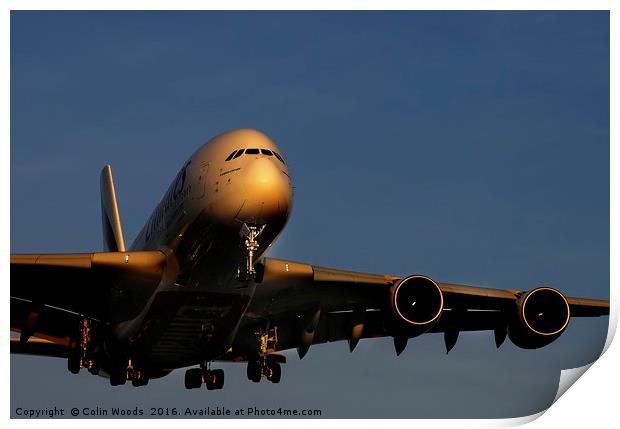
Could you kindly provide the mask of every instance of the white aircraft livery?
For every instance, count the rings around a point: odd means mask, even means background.
[[[396,355],[401,355],[409,339],[427,333],[443,333],[447,352],[453,348],[461,331],[493,331],[498,348],[508,336],[516,346],[527,349],[542,348],[556,339],[566,330],[571,317],[595,317],[609,314],[609,301],[568,297],[547,285],[524,290],[503,290],[444,283],[420,274],[401,276],[358,273],[265,257],[265,253],[282,232],[291,212],[293,197],[291,177],[281,151],[264,133],[251,129],[238,129],[221,134],[200,147],[185,163],[129,248],[125,245],[110,165],[103,168],[100,181],[104,252],[65,254],[11,254],[11,330],[20,335],[11,339],[11,352],[67,359],[68,370],[75,374],[85,367],[90,373],[108,378],[111,385],[123,385],[129,380],[135,386],[145,386],[151,378],[162,377],[179,368],[185,368],[185,388],[222,389],[225,372],[211,367],[219,361],[247,362],[247,378],[254,383],[264,378],[274,383],[280,382],[282,365],[286,360],[281,351],[295,348],[302,359],[312,345],[346,339],[352,352],[362,338],[393,337]]]

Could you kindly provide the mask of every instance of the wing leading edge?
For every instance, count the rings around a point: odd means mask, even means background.
[[[508,335],[517,346],[524,348],[539,348],[554,340],[564,331],[570,317],[595,317],[609,314],[609,301],[568,297],[551,288],[537,288],[530,291],[495,289],[436,282],[423,276],[404,277],[351,272],[278,259],[265,259],[263,263],[263,277],[241,326],[232,353],[226,358],[242,360],[256,347],[256,332],[266,326],[277,327],[277,342],[276,351],[296,348],[302,358],[311,345],[334,341],[348,340],[352,351],[361,338],[393,336],[397,354],[401,353],[409,338],[428,332],[444,333],[447,351],[452,349],[461,331],[494,331],[497,347],[501,345]],[[432,283],[440,290],[441,307],[436,318],[427,317],[430,322],[415,326],[403,322],[398,306],[398,289],[406,281],[410,282],[410,289],[418,288],[432,292]],[[436,302],[422,294],[410,293],[403,287],[400,296],[408,297],[414,306],[423,302]]]

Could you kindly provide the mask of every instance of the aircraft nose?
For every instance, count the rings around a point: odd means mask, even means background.
[[[248,223],[267,224],[288,217],[291,209],[292,197],[292,190],[290,179],[276,162],[270,158],[259,157],[253,160],[242,170],[240,191],[243,197],[243,203],[237,216],[238,220]]]

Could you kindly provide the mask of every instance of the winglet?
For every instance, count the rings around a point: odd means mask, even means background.
[[[101,172],[100,185],[101,198],[102,220],[104,245],[105,251],[120,252],[125,252],[125,246],[120,219],[112,173],[110,165],[106,165]]]

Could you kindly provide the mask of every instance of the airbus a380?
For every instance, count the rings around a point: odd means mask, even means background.
[[[362,338],[393,336],[396,355],[402,353],[409,339],[425,333],[443,333],[447,352],[455,346],[460,331],[493,331],[498,348],[508,336],[516,346],[528,349],[543,347],[558,338],[567,328],[571,317],[609,315],[609,301],[568,297],[546,285],[526,290],[503,290],[442,283],[423,275],[400,276],[356,273],[263,256],[282,231],[291,213],[293,194],[290,174],[279,148],[263,133],[250,129],[238,129],[217,136],[198,149],[183,166],[131,246],[126,249],[110,166],[106,166],[101,173],[101,201],[105,252],[78,254],[11,254],[11,329],[20,336],[11,340],[11,352],[65,358],[72,374],[84,369],[108,378],[112,385],[123,385],[129,379],[135,387],[146,385],[149,379],[165,376],[175,369],[190,367],[185,374],[185,388],[222,389],[224,382],[224,370],[211,368],[212,363],[220,361],[247,362],[247,378],[256,383],[263,378],[278,384],[285,358],[279,351],[296,348],[301,359],[313,344],[346,340],[352,352]]]

